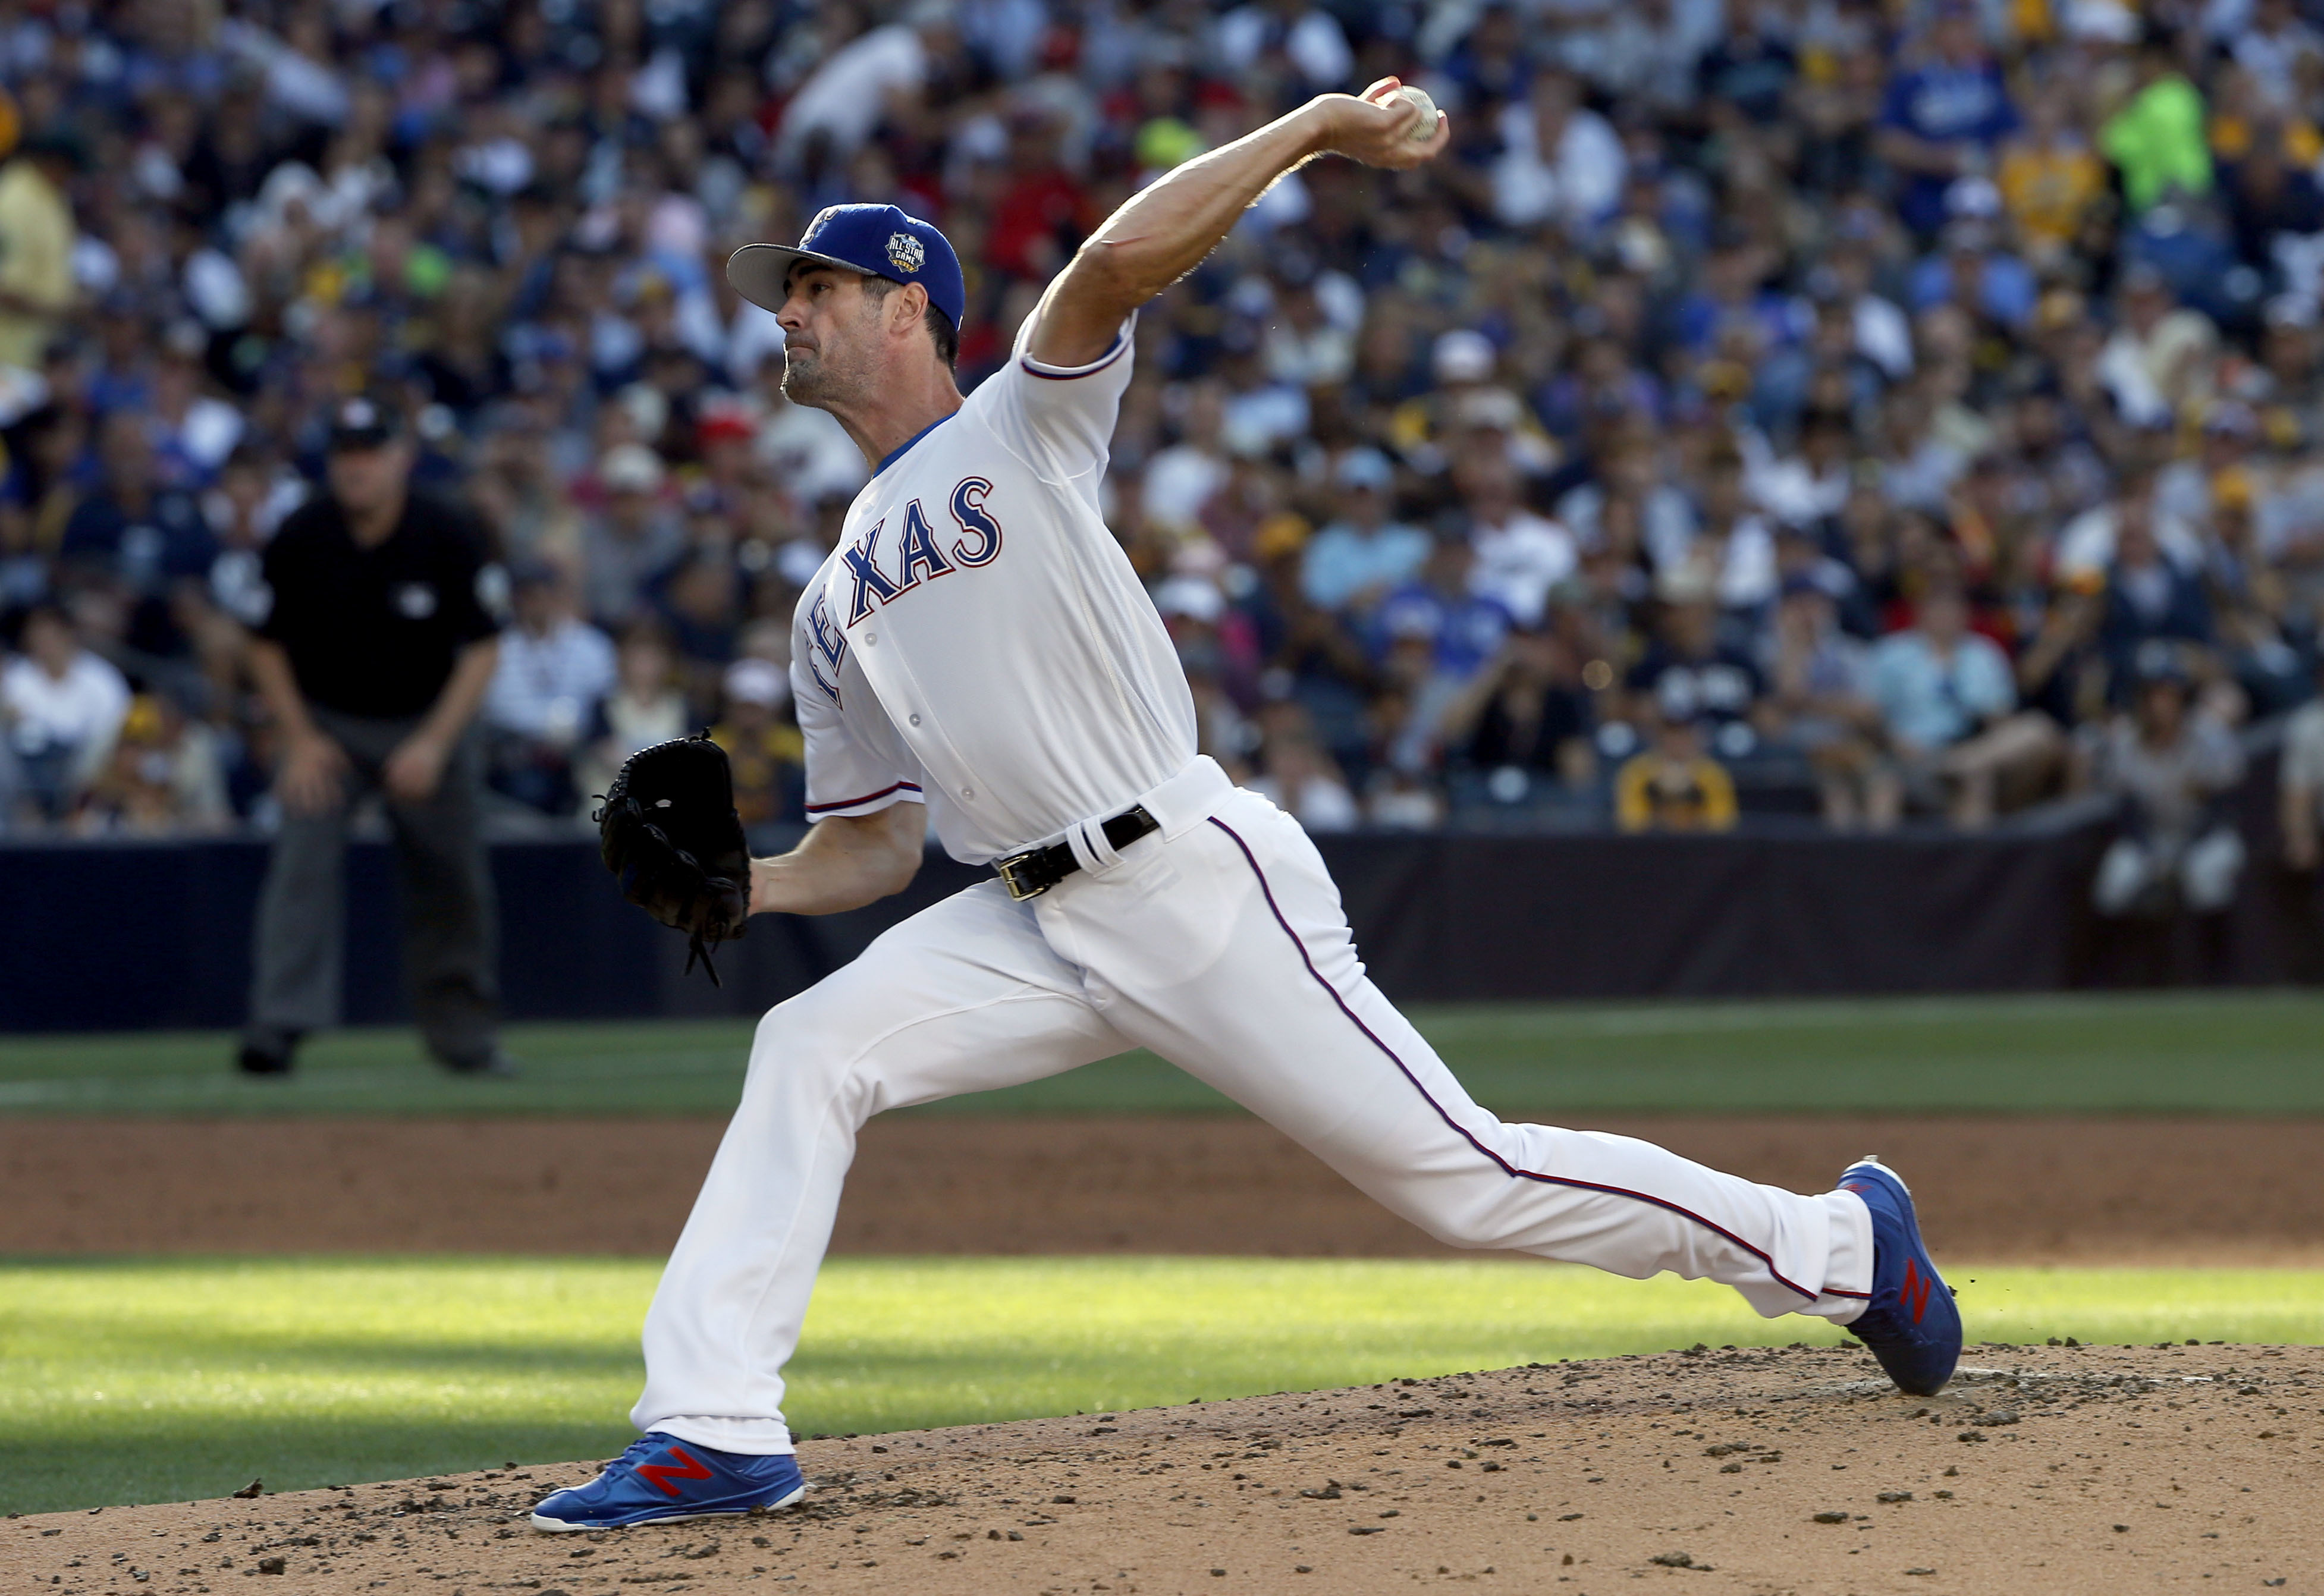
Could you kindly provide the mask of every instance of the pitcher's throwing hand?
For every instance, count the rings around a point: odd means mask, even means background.
[[[1323,149],[1372,166],[1395,170],[1410,169],[1436,157],[1450,141],[1450,118],[1441,111],[1434,111],[1434,135],[1424,136],[1416,131],[1424,114],[1418,105],[1399,94],[1401,79],[1392,77],[1379,79],[1358,97],[1336,95],[1323,97],[1312,104],[1327,119]]]

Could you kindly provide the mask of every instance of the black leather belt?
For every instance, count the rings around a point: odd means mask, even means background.
[[[995,862],[993,866],[1012,899],[1022,901],[1039,896],[1081,868],[1068,843],[1062,842],[1044,847],[1028,850]],[[1140,806],[1135,806],[1104,822],[1102,830],[1107,842],[1117,851],[1160,828],[1159,824]]]

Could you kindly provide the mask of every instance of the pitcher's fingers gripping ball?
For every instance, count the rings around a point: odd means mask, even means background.
[[[1433,99],[1425,90],[1411,85],[1402,85],[1394,91],[1397,97],[1415,106],[1419,114],[1413,124],[1409,136],[1415,143],[1425,143],[1434,137],[1443,117]]]
[[[1425,90],[1388,77],[1370,84],[1351,105],[1346,97],[1326,97],[1338,101],[1338,135],[1328,147],[1333,152],[1374,167],[1405,171],[1435,158],[1450,141],[1450,121]]]

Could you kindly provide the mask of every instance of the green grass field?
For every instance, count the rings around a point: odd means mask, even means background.
[[[2237,991],[2216,993],[1628,1005],[1482,1005],[1416,1009],[1413,1017],[1481,1101],[1506,1112],[1889,1112],[2324,1113],[2324,994]],[[353,1031],[318,1038],[290,1082],[240,1080],[226,1069],[231,1038],[216,1033],[0,1039],[0,1113],[724,1112],[735,1100],[752,1030],[746,1022],[523,1026],[509,1038],[527,1066],[520,1082],[456,1081],[427,1066],[406,1031]],[[1025,1087],[966,1098],[912,1112],[1222,1112],[1232,1106],[1153,1056],[1138,1053]]]
[[[319,1259],[0,1262],[0,1511],[25,1512],[221,1495],[259,1475],[277,1490],[609,1454],[631,1438],[623,1416],[640,1379],[635,1336],[658,1266],[631,1259]],[[1723,1288],[1668,1279],[1632,1283],[1577,1268],[1509,1262],[1107,1259],[835,1259],[826,1270],[792,1375],[792,1421],[801,1431],[862,1432],[1204,1399],[1708,1343],[1837,1342],[1841,1333],[1796,1318],[1760,1321]],[[2324,1342],[2324,1272],[1991,1270],[1960,1281],[1972,1338],[2019,1342],[2068,1334],[2099,1343],[2198,1338],[2285,1343]]]
[[[629,1437],[623,1416],[640,1379],[635,1334],[658,1266],[631,1259],[0,1260],[0,1511],[214,1496],[258,1476],[284,1488],[609,1454]],[[1840,1339],[1802,1320],[1758,1321],[1721,1288],[1513,1262],[1107,1259],[852,1259],[828,1266],[793,1374],[792,1421],[803,1431],[860,1432],[1228,1397],[1690,1344]],[[1415,1016],[1481,1101],[1509,1113],[1965,1112],[2324,1114],[2324,998],[2299,992],[1868,1001],[1442,1007]],[[290,1082],[245,1082],[226,1069],[231,1038],[215,1034],[0,1039],[0,1135],[34,1133],[38,1114],[724,1113],[738,1092],[751,1027],[722,1023],[521,1026],[510,1037],[527,1070],[517,1083],[452,1080],[421,1061],[409,1032],[356,1030],[318,1039]],[[1974,1339],[2324,1341],[2324,1273],[1992,1270],[1960,1283]],[[1150,1056],[1132,1055],[1034,1085],[911,1112],[1234,1112],[1231,1105]]]

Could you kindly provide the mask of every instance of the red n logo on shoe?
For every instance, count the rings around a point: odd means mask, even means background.
[[[675,1499],[682,1495],[678,1487],[669,1481],[676,1480],[707,1480],[713,1477],[711,1471],[682,1448],[673,1446],[667,1455],[683,1462],[683,1469],[666,1462],[640,1465],[636,1471],[641,1477],[648,1479],[669,1497]]]
[[[1910,1310],[1913,1322],[1916,1324],[1920,1323],[1924,1313],[1931,1288],[1931,1278],[1918,1271],[1917,1259],[1909,1259],[1900,1288],[1900,1299]]]

